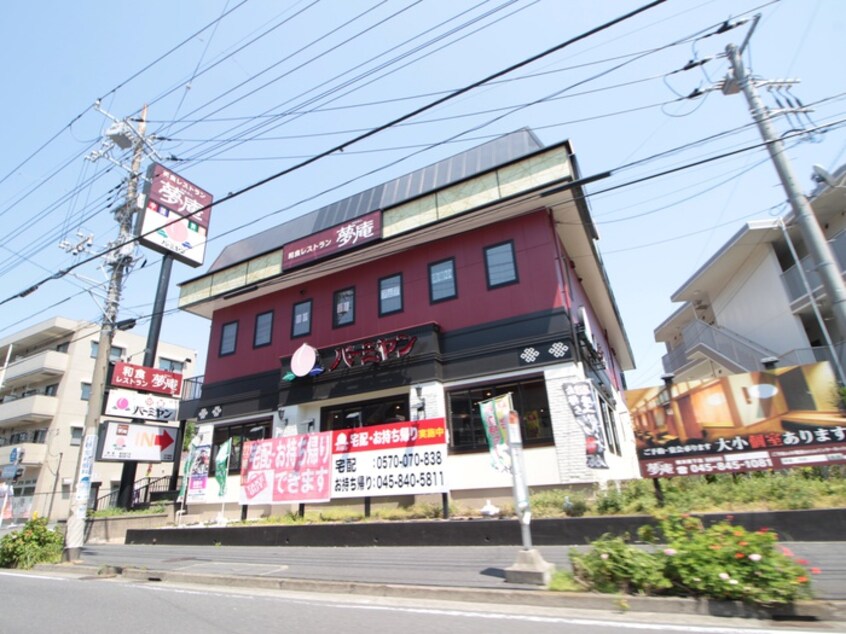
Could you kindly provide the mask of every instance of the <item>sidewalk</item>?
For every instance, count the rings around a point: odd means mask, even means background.
[[[620,610],[620,598],[612,595],[557,593],[539,589],[535,586],[509,584],[504,581],[504,569],[514,563],[519,548],[510,546],[446,547],[300,547],[97,545],[88,544],[83,550],[83,561],[72,568],[89,574],[118,573],[129,579],[290,590],[458,600],[482,602]],[[813,589],[819,601],[814,615],[821,619],[846,621],[846,542],[785,542],[797,555],[822,570],[813,580]],[[719,606],[689,599],[669,598],[626,597],[627,608],[635,611],[712,614]],[[567,546],[544,546],[539,549],[544,558],[564,570],[570,570]],[[37,569],[69,570],[70,565],[42,566]]]

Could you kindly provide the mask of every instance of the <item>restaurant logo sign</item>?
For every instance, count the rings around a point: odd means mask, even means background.
[[[319,232],[285,245],[283,251],[283,270],[289,270],[357,247],[381,239],[382,235],[382,212],[377,210],[348,222]]]
[[[369,365],[378,365],[391,360],[404,358],[410,354],[417,340],[416,336],[401,333],[394,335],[381,337],[371,340],[334,347],[334,358],[328,367],[324,368],[321,359],[321,354],[314,348],[304,343],[292,356],[290,362],[290,368],[282,378],[286,381],[292,381],[299,377],[314,376],[339,369],[361,367]]]

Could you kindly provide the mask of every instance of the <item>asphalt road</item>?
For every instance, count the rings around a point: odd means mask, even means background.
[[[280,592],[249,589],[219,589],[79,576],[71,573],[53,574],[0,571],[0,595],[3,599],[0,614],[0,633],[9,634],[36,632],[68,632],[92,634],[161,634],[195,632],[210,634],[240,632],[336,632],[346,634],[399,633],[403,634],[432,633],[471,634],[506,632],[513,634],[544,634],[589,631],[594,634],[634,631],[647,633],[670,632],[712,634],[774,634],[836,631],[831,624],[803,624],[796,628],[744,620],[669,615],[601,614],[549,608],[490,605]]]
[[[534,586],[516,586],[505,583],[503,570],[515,562],[518,547],[509,546],[445,547],[341,547],[337,548],[131,545],[88,545],[83,549],[83,560],[86,564],[142,567],[155,570],[175,570],[194,573],[269,576],[282,578],[482,588],[534,589]],[[806,559],[809,567],[818,567],[822,571],[812,579],[812,587],[817,598],[846,600],[846,542],[784,542],[798,557]],[[565,570],[570,570],[567,546],[545,546],[537,548],[546,560]]]

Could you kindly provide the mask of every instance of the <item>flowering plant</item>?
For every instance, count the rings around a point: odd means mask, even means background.
[[[790,550],[779,546],[777,535],[768,529],[750,531],[732,524],[730,518],[706,528],[698,518],[685,515],[668,515],[660,519],[660,529],[665,545],[653,552],[628,544],[625,538],[606,535],[592,543],[592,550],[586,553],[571,552],[574,578],[588,588],[602,592],[621,592],[691,596],[727,600],[737,600],[762,605],[783,604],[811,596],[809,576],[820,572],[818,568],[806,569]],[[638,533],[643,538],[655,532],[644,529]]]
[[[0,567],[15,568],[30,568],[37,563],[46,562],[58,562],[61,558],[63,543],[63,536],[60,532],[48,529],[46,518],[39,518],[35,517],[27,522],[21,530],[12,532],[0,539]]]

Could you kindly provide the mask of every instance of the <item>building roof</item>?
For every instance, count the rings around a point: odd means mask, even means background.
[[[325,206],[259,233],[226,246],[211,266],[209,274],[281,247],[285,244],[378,210],[393,206],[484,172],[542,149],[543,145],[533,132],[527,128],[523,128],[428,166]]]

